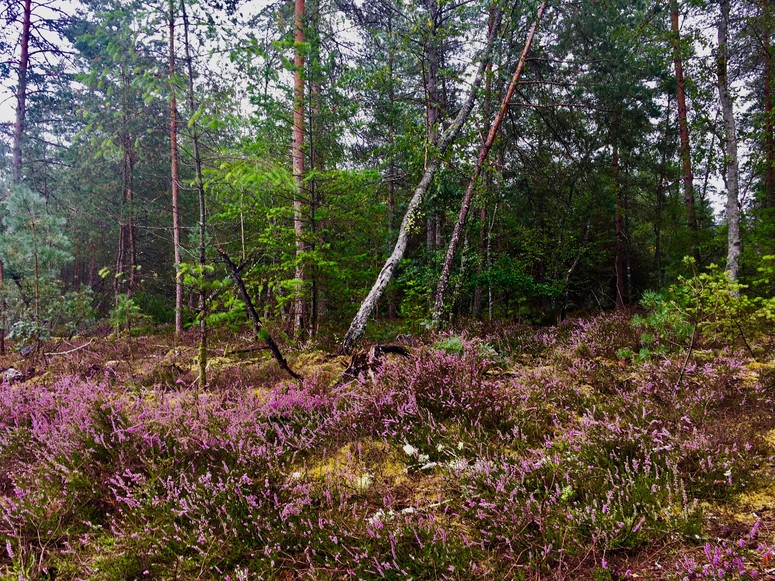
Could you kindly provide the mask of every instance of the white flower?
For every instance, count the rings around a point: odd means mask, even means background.
[[[437,450],[438,452],[442,452],[444,449],[444,445],[442,444],[438,444],[437,446]]]
[[[459,441],[457,445],[457,449],[461,451],[462,451],[464,447],[464,443],[461,441]]]
[[[407,455],[412,456],[416,455],[418,451],[418,449],[414,447],[407,443],[403,446],[403,450]]]
[[[414,508],[410,506],[401,510],[401,514],[413,514],[416,512]]]
[[[364,474],[356,478],[355,483],[356,488],[360,491],[363,491],[369,488],[372,483],[373,478],[371,474]]]
[[[301,478],[302,476],[302,472],[300,471],[294,471],[291,475],[292,478],[297,479]]]
[[[371,517],[366,520],[371,525],[373,525],[382,522],[387,522],[393,519],[395,515],[392,509],[386,512],[380,509]]]
[[[426,454],[422,454],[418,455],[418,461],[421,463],[428,463],[429,459],[429,456]]]
[[[451,469],[456,470],[462,470],[466,468],[468,464],[465,459],[456,458],[449,461],[447,464]]]

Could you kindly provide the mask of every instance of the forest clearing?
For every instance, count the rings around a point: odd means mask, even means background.
[[[387,579],[624,580],[775,579],[775,24],[771,0],[3,0],[0,14],[0,580]]]

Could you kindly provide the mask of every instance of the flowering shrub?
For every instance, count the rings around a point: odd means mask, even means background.
[[[753,377],[741,356],[723,351],[705,359],[651,359],[623,369],[614,354],[637,334],[624,315],[612,315],[538,331],[518,341],[503,328],[480,340],[458,335],[442,349],[417,345],[410,357],[386,361],[375,377],[333,387],[315,375],[303,382],[196,392],[183,386],[127,389],[116,381],[62,377],[48,386],[0,384],[0,575],[28,578],[57,574],[57,578],[183,578],[242,579],[294,574],[320,578],[582,578],[613,574],[606,556],[629,555],[660,543],[693,545],[704,538],[702,500],[727,498],[755,482],[751,476],[771,452],[759,434],[772,427],[772,376]],[[677,579],[738,578],[762,569],[767,542],[753,550],[755,532],[741,545],[711,543],[674,562]],[[530,345],[530,365],[508,345]]]

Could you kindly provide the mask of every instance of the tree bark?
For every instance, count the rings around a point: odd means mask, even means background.
[[[728,232],[727,270],[732,279],[737,279],[742,245],[740,231],[739,184],[739,171],[735,121],[732,97],[730,93],[728,78],[728,29],[730,14],[730,0],[720,0],[720,8],[721,12],[718,27],[718,48],[717,65],[719,97],[724,124],[725,136],[725,160],[727,195],[726,210],[727,214]]]
[[[206,202],[197,122],[194,120],[191,124],[191,134],[193,145],[196,189],[198,194],[199,212],[199,301],[198,307],[199,311],[199,385],[204,388],[207,384],[207,345],[208,341],[207,324],[206,257]],[[192,116],[196,111],[193,75],[193,69],[189,37],[189,25],[185,0],[181,0],[181,7],[184,29],[184,43],[188,82],[188,104]]]
[[[765,188],[764,197],[764,208],[775,208],[775,97],[772,90],[773,68],[773,62],[771,50],[771,13],[770,0],[761,0],[761,15],[763,23],[762,41],[764,66],[763,71],[764,109],[764,145],[765,167],[764,184]]]
[[[679,22],[679,13],[678,0],[670,0],[672,38],[673,42],[673,55],[676,79],[676,86],[680,147],[680,154],[683,172],[683,179],[684,199],[687,211],[687,218],[691,238],[692,253],[699,262],[698,233],[698,226],[695,209],[690,144],[687,114],[687,110]]]
[[[308,39],[310,56],[308,66],[309,88],[309,117],[308,121],[309,133],[309,166],[313,176],[308,180],[309,186],[309,219],[310,247],[313,252],[317,246],[317,210],[322,204],[322,193],[319,186],[318,173],[323,170],[322,139],[320,120],[322,98],[321,87],[320,40],[320,5],[318,0],[313,0],[310,4],[311,10],[306,11],[311,38]],[[319,269],[313,266],[308,274],[311,290],[309,309],[308,334],[314,336],[318,328],[320,318],[325,315],[325,302],[321,300],[321,289]]]
[[[442,95],[439,76],[442,46],[439,39],[438,30],[440,19],[440,10],[437,0],[427,0],[426,7],[428,14],[428,36],[424,44],[425,76],[426,141],[425,148],[425,167],[432,156],[439,138],[439,132],[442,104]],[[437,242],[437,231],[439,227],[439,217],[434,209],[429,207],[426,218],[426,249],[429,256],[438,249]]]
[[[420,182],[415,189],[401,224],[393,251],[383,266],[371,290],[361,304],[343,340],[342,351],[349,352],[362,337],[369,319],[377,303],[383,294],[405,252],[408,242],[409,230],[417,226],[417,218],[418,210],[440,164],[441,158],[458,134],[469,116],[476,100],[477,93],[483,79],[486,66],[490,59],[496,31],[499,27],[500,19],[498,15],[489,31],[485,50],[467,98],[451,125],[443,133],[438,142],[435,154],[429,163]]]
[[[12,167],[12,173],[13,181],[18,182],[22,181],[22,143],[25,127],[27,90],[29,59],[30,30],[31,26],[31,0],[24,0],[22,28],[20,43],[20,56],[18,72],[18,79],[16,93],[16,106],[12,150],[13,148]]]
[[[305,0],[295,0],[294,9],[294,24],[295,28],[294,37],[294,100],[292,146],[292,161],[293,175],[296,187],[296,194],[294,200],[294,227],[296,242],[296,258],[295,277],[297,281],[297,286],[294,301],[294,333],[297,337],[304,332],[307,314],[306,303],[304,296],[304,287],[306,276],[304,263],[305,243],[304,236],[305,232],[304,223],[304,197],[305,185],[304,181],[305,101],[304,74],[304,57],[302,46],[305,42]]]
[[[624,220],[622,190],[620,182],[620,173],[618,148],[614,145],[611,164],[615,193],[615,264],[616,290],[615,305],[617,310],[623,308],[625,304],[626,289],[625,276],[625,244],[626,240],[624,226]]]
[[[183,297],[183,284],[181,266],[181,228],[179,204],[179,186],[180,188],[178,161],[177,128],[177,110],[175,84],[175,48],[174,44],[175,28],[174,0],[169,0],[169,62],[170,100],[170,148],[171,170],[171,183],[174,257],[175,279],[175,336],[180,336],[183,331],[182,315]]]
[[[491,149],[508,108],[509,104],[525,66],[526,60],[537,28],[548,2],[544,1],[540,6],[535,20],[529,30],[525,44],[512,78],[500,105],[500,109],[492,123],[486,139],[480,150],[473,174],[469,181],[446,254],[441,274],[436,291],[432,319],[434,326],[439,324],[443,311],[445,295],[450,276],[452,263],[456,252],[467,217],[476,183]]]

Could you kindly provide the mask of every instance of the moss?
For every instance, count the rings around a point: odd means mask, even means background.
[[[336,480],[346,483],[359,491],[369,487],[372,482],[390,482],[393,486],[405,483],[408,479],[406,466],[396,451],[391,448],[387,443],[369,439],[363,439],[343,446],[332,455],[324,458],[305,469],[297,471],[302,476],[317,480]]]
[[[333,356],[321,351],[310,351],[300,353],[293,357],[289,357],[289,364],[292,369],[303,377],[313,377],[317,376],[320,384],[326,387],[332,387],[341,377],[343,372],[349,363],[349,358],[345,356]]]

